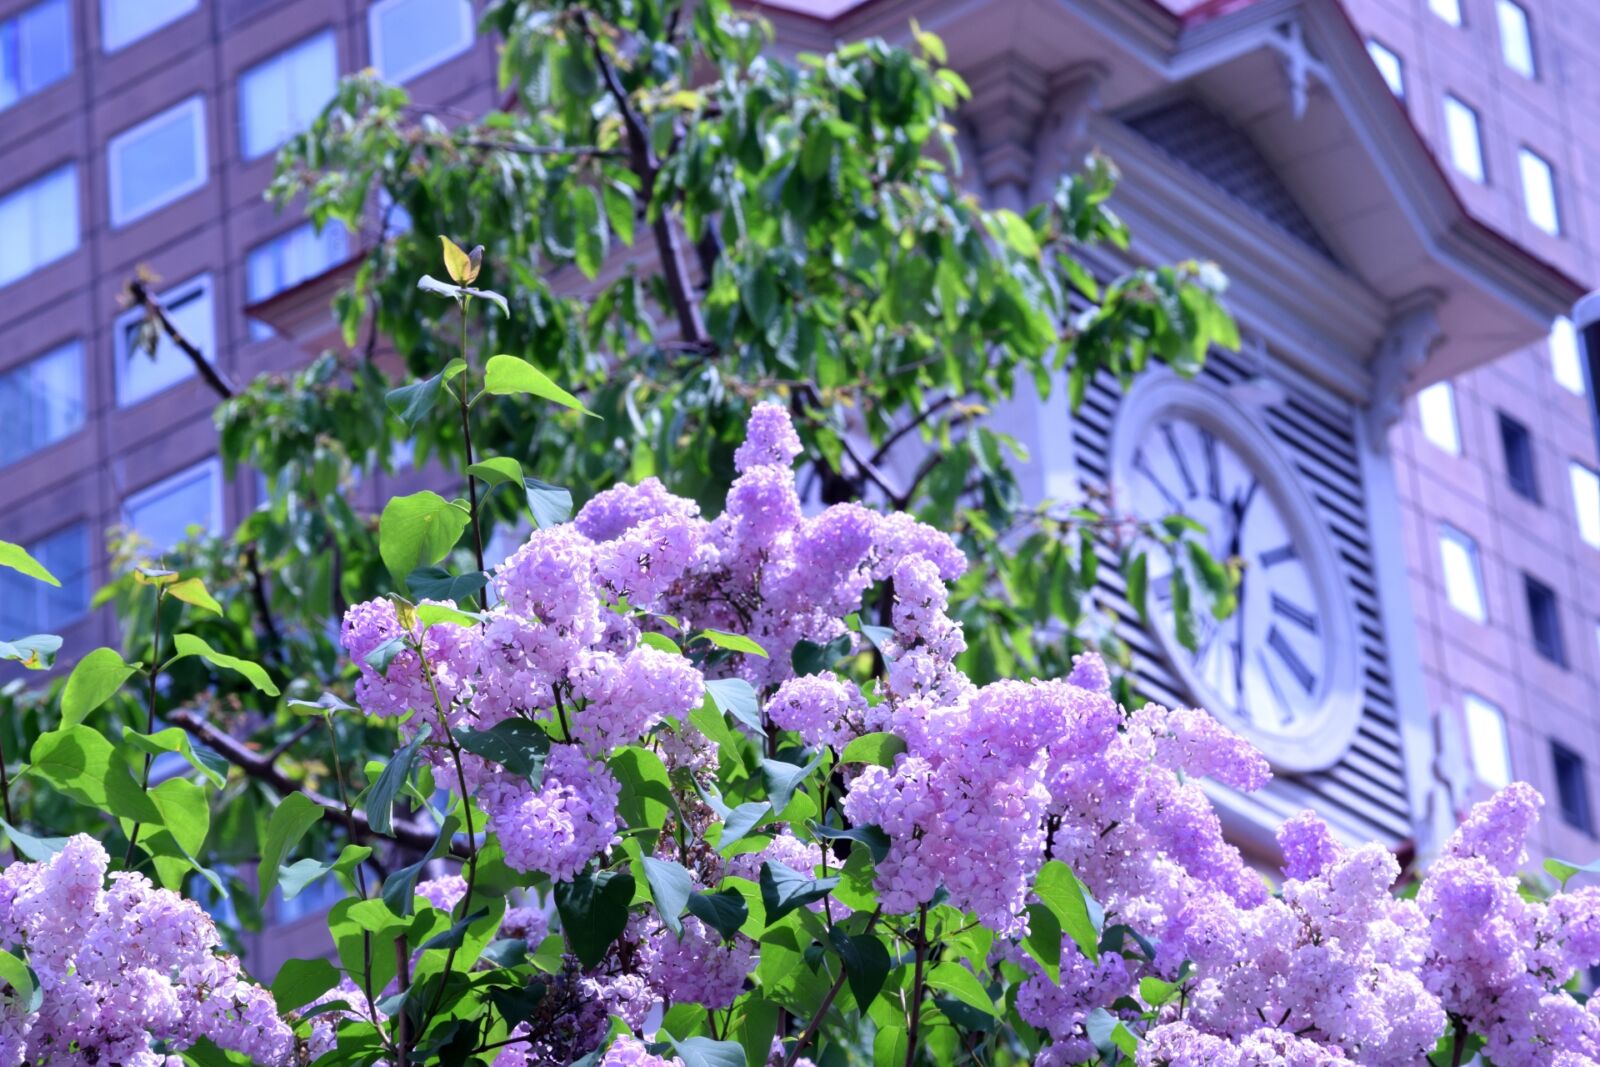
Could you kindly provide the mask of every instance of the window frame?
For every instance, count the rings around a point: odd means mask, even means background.
[[[124,496],[120,502],[119,509],[122,524],[131,531],[139,532],[132,516],[134,510],[171,493],[175,488],[203,472],[211,479],[211,498],[210,505],[214,521],[208,532],[211,536],[219,536],[225,527],[223,474],[220,457],[212,455],[177,470]],[[168,552],[173,546],[152,546],[161,554]]]
[[[1518,174],[1525,219],[1542,232],[1555,237],[1562,236],[1564,231],[1558,184],[1554,167],[1543,155],[1524,144],[1518,147]],[[1548,195],[1549,209],[1549,220],[1542,220],[1535,208],[1534,200],[1531,194],[1530,172],[1539,176],[1538,180],[1542,182]]]
[[[25,461],[52,446],[68,439],[83,431],[87,424],[87,389],[85,352],[87,347],[81,336],[74,336],[37,352],[0,372],[0,383],[11,376],[30,370],[44,361],[58,356],[69,350],[75,350],[77,358],[77,419],[71,428],[60,434],[38,443],[31,443],[27,450],[8,460],[0,451],[0,470]]]
[[[1496,412],[1507,483],[1515,494],[1536,505],[1542,502],[1539,484],[1537,455],[1532,434],[1526,424],[1502,410]]]
[[[126,367],[130,356],[127,325],[138,321],[144,314],[143,308],[134,307],[120,314],[113,322],[114,388],[115,407],[120,410],[133,407],[177,387],[195,376],[196,371],[191,362],[183,376],[153,391],[130,396]],[[157,299],[168,313],[197,294],[210,302],[208,344],[201,344],[195,338],[190,337],[208,358],[215,358],[217,330],[215,291],[212,274],[205,272],[174,285],[157,295]]]
[[[197,93],[121,131],[108,140],[106,146],[106,162],[111,225],[115,228],[123,228],[168,206],[203,188],[209,183],[210,167],[206,129],[206,111],[204,94]],[[197,167],[194,175],[178,185],[124,213],[122,202],[122,179],[119,161],[128,144],[177,116],[181,112],[189,112],[193,130],[193,145]]]
[[[1568,666],[1563,630],[1561,623],[1559,599],[1553,587],[1525,571],[1523,575],[1526,606],[1528,614],[1530,642],[1537,653],[1546,660],[1563,668]]]
[[[367,10],[367,26],[371,64],[385,80],[400,85],[470,50],[476,38],[476,27],[471,3],[467,0],[455,0],[457,10],[461,12],[461,38],[429,61],[414,64],[411,68],[400,71],[390,71],[385,68],[381,22],[385,14],[412,0],[375,0]]]
[[[39,0],[5,18],[0,18],[0,37],[8,26],[15,26],[14,32],[18,35],[18,95],[9,103],[0,103],[0,113],[66,79],[76,68],[77,57],[75,52],[73,35],[74,13],[70,0]],[[26,18],[51,5],[59,5],[65,12],[67,21],[66,50],[67,67],[62,73],[47,81],[25,84],[24,76],[29,70],[29,54],[21,37]]]
[[[1475,539],[1465,532],[1445,522],[1440,522],[1438,535],[1442,582],[1447,602],[1453,610],[1464,617],[1481,624],[1487,624],[1489,616],[1481,553]],[[1457,599],[1450,580],[1451,570],[1445,548],[1448,542],[1464,550],[1470,569],[1470,575],[1474,585],[1473,592],[1476,603],[1476,612],[1467,610]]]
[[[1590,836],[1594,836],[1594,816],[1587,775],[1586,762],[1581,754],[1557,738],[1551,737],[1550,744],[1553,777],[1556,785],[1556,800],[1563,823]],[[1574,785],[1577,792],[1571,800],[1575,802],[1575,808],[1569,806],[1568,785]]]
[[[294,42],[253,64],[238,75],[235,86],[238,114],[239,149],[242,161],[254,161],[272,154],[290,137],[306,128],[303,124],[267,147],[252,152],[248,143],[249,112],[246,85],[254,77],[264,76],[288,62],[292,54],[327,40],[332,60],[330,94],[336,92],[339,75],[338,37],[333,26],[328,25],[307,34]],[[292,99],[295,82],[291,79],[287,83]],[[326,103],[324,99],[312,113],[312,118]]]
[[[1489,185],[1489,176],[1487,161],[1483,149],[1482,124],[1481,115],[1477,108],[1452,92],[1445,92],[1443,107],[1446,140],[1452,169],[1466,179],[1480,185]],[[1460,150],[1456,136],[1457,127],[1451,120],[1452,113],[1458,113],[1470,119],[1473,152],[1476,163],[1475,167],[1469,170],[1461,165]]]
[[[338,221],[330,219],[319,233],[311,220],[305,220],[262,240],[246,250],[244,264],[246,305],[270,299],[328,271],[351,258],[351,233]],[[320,242],[326,239],[329,231],[336,229],[342,236],[343,250],[340,257],[327,262],[315,272],[295,279],[267,293],[257,294],[252,290],[253,262],[256,256],[271,248],[280,248],[300,232],[309,231],[313,240]],[[247,316],[247,344],[270,339],[277,335],[270,327]]]
[[[72,239],[70,245],[49,258],[38,259],[32,258],[37,252],[42,224],[51,221],[46,219],[36,203],[27,203],[27,216],[32,225],[28,232],[30,260],[20,274],[8,277],[0,273],[0,289],[24,280],[42,268],[66,258],[81,247],[83,237],[81,187],[76,160],[71,160],[37,173],[31,178],[0,192],[0,207],[16,198],[26,196],[35,198],[38,189],[64,173],[72,195]]]

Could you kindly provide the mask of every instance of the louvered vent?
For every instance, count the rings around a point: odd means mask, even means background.
[[[1341,561],[1347,595],[1356,615],[1364,718],[1354,742],[1340,762],[1325,771],[1300,774],[1276,772],[1273,782],[1253,798],[1283,819],[1309,806],[1352,835],[1394,844],[1411,834],[1398,721],[1376,584],[1353,410],[1336,408],[1287,386],[1285,400],[1267,409],[1265,424],[1299,474]],[[1133,650],[1135,683],[1140,695],[1167,705],[1193,703],[1178,675],[1168,666],[1158,638],[1139,629],[1113,555],[1106,548],[1100,569],[1102,596],[1120,621],[1116,632]],[[1084,485],[1104,489],[1109,479],[1111,435],[1122,391],[1114,376],[1102,374],[1093,381],[1072,424],[1077,473]],[[1225,388],[1257,373],[1241,356],[1213,351],[1201,376]]]

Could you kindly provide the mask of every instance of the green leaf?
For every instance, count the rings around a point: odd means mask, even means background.
[[[629,909],[635,890],[635,882],[631,875],[620,872],[585,873],[568,883],[556,883],[554,893],[563,928],[574,953],[587,968],[597,965],[627,924]]]
[[[848,840],[862,845],[869,851],[874,862],[880,862],[887,856],[891,846],[891,839],[880,827],[873,825],[861,825],[847,829],[840,829],[812,821],[807,824],[814,836],[829,840]]]
[[[724,890],[717,892],[696,892],[687,899],[687,908],[690,913],[719,932],[725,940],[731,940],[741,929],[749,917],[749,907],[743,896],[735,890]]]
[[[425,629],[440,625],[453,625],[471,628],[482,623],[488,616],[479,613],[465,611],[442,604],[419,604],[414,608],[415,617],[418,624]]]
[[[477,270],[466,253],[447,236],[439,235],[448,275],[459,285],[467,285],[476,279]]]
[[[906,743],[898,735],[884,732],[861,735],[848,743],[840,757],[840,763],[866,763],[890,768],[894,766],[895,758],[906,750]]]
[[[172,583],[166,587],[166,594],[191,605],[213,613],[219,616],[223,614],[222,607],[208,592],[200,578],[192,577]]]
[[[288,795],[273,811],[268,821],[258,869],[259,898],[264,901],[269,897],[278,882],[280,865],[307,830],[323,817],[324,809],[297,791]]]
[[[581,186],[571,191],[576,217],[576,264],[585,277],[592,280],[599,274],[604,262],[607,240],[605,217],[602,211],[599,191],[591,187]]]
[[[608,181],[602,187],[601,191],[606,215],[611,229],[625,245],[632,246],[634,239],[635,217],[635,203],[631,190],[617,182]]]
[[[467,369],[466,363],[458,357],[450,361],[442,371],[426,378],[390,390],[385,397],[386,404],[391,412],[413,432],[425,421],[446,391],[444,386],[455,377]]]
[[[1051,860],[1044,864],[1035,881],[1035,893],[1055,917],[1061,928],[1090,960],[1099,961],[1098,925],[1091,915],[1090,899],[1086,889],[1071,870],[1059,860]]]
[[[491,486],[507,483],[520,483],[524,477],[520,462],[510,457],[494,457],[472,464],[466,468],[466,473],[479,479]]]
[[[1110,1057],[1118,1050],[1132,1059],[1137,1053],[1138,1041],[1118,1018],[1102,1007],[1096,1007],[1084,1022],[1087,1035],[1104,1056]]]
[[[825,644],[802,640],[797,642],[791,654],[791,663],[796,675],[813,675],[832,668],[840,659],[849,654],[852,643],[850,635],[846,633]]]
[[[534,787],[542,782],[545,760],[550,750],[550,737],[538,723],[514,717],[503,720],[484,730],[457,728],[453,733],[458,743],[466,750],[503,766],[514,774],[527,778]]]
[[[133,779],[126,763],[103,736],[88,726],[77,724],[43,734],[35,741],[30,754],[30,764],[25,773],[40,776],[77,801],[109,811],[120,817],[144,823],[161,825],[162,813]]]
[[[703,1036],[680,1039],[672,1038],[671,1043],[685,1067],[745,1067],[745,1056],[743,1047],[735,1041],[720,1041]]]
[[[329,692],[321,695],[314,701],[299,699],[286,700],[286,707],[297,714],[328,714],[335,711],[355,711],[356,709],[336,694]]]
[[[40,634],[15,639],[10,641],[0,640],[0,660],[17,660],[24,668],[32,670],[45,670],[52,667],[62,643],[62,638],[56,635]]]
[[[339,871],[348,875],[359,864],[365,861],[373,853],[370,846],[345,845],[337,859],[331,862],[308,858],[278,868],[278,887],[285,900],[293,899],[307,886],[332,871]]]
[[[768,654],[763,647],[747,636],[735,634],[713,629],[705,629],[695,635],[695,639],[703,639],[720,648],[735,652],[756,655],[769,659]]]
[[[1036,235],[1031,225],[1017,213],[1008,209],[1000,209],[991,213],[992,227],[998,231],[997,236],[1011,249],[1023,257],[1033,258],[1039,256],[1040,248]]]
[[[1139,981],[1139,994],[1141,999],[1152,1008],[1159,1008],[1176,997],[1181,987],[1181,983],[1168,982],[1153,976],[1146,976]]]
[[[754,801],[741,804],[729,812],[724,819],[721,836],[718,842],[718,849],[725,852],[729,847],[744,837],[757,826],[776,814],[768,801]]]
[[[22,546],[6,541],[0,540],[0,566],[8,567],[29,576],[59,588],[60,583],[51,572],[36,560]]]
[[[1564,890],[1569,880],[1579,873],[1600,873],[1600,860],[1593,861],[1587,864],[1580,865],[1552,857],[1544,860],[1543,865],[1544,870],[1557,880],[1560,886]]]
[[[421,566],[438,563],[454,546],[471,519],[467,509],[444,499],[435,493],[426,490],[411,495],[392,498],[384,507],[379,524],[379,553],[392,577],[398,582]]]
[[[857,1001],[858,1011],[864,1014],[881,990],[892,967],[891,955],[878,937],[869,934],[847,935],[838,925],[829,929],[829,940],[840,955],[851,990]]]
[[[778,760],[762,759],[762,767],[768,799],[775,815],[781,815],[787,808],[797,787],[820,765],[823,757],[819,754],[803,767]]]
[[[17,829],[7,822],[0,820],[0,826],[5,830],[13,849],[25,859],[35,862],[47,861],[62,850],[70,838],[64,837],[35,837]]]
[[[415,569],[405,577],[404,585],[420,600],[460,601],[471,599],[487,585],[488,577],[484,572],[472,571],[459,575],[452,575],[444,568],[433,564]]]
[[[174,637],[176,653],[175,659],[190,656],[198,656],[217,667],[234,671],[242,675],[258,690],[274,697],[280,695],[280,691],[262,667],[255,663],[216,651],[201,638],[190,634],[179,634]]]
[[[573,513],[573,500],[569,489],[528,477],[523,479],[528,505],[536,526],[542,530],[568,521]]]
[[[1138,614],[1142,625],[1148,628],[1150,624],[1148,609],[1148,554],[1142,551],[1134,554],[1124,572],[1126,586],[1127,598]]]
[[[994,1016],[998,1014],[992,1000],[974,974],[964,966],[955,962],[944,962],[936,965],[927,972],[926,981],[930,988],[946,993],[955,999],[981,1012]]]
[[[25,1014],[36,1010],[42,1002],[41,992],[33,972],[24,961],[6,950],[0,950],[0,982],[4,982],[4,997],[14,1006],[18,1014]]]
[[[460,827],[460,821],[453,815],[446,818],[440,827],[434,843],[427,853],[412,864],[393,872],[385,879],[381,896],[384,903],[393,914],[403,917],[410,916],[413,912],[416,884],[420,875],[429,862],[447,852],[454,834]]]
[[[409,743],[405,745],[385,767],[368,791],[366,807],[369,822],[374,832],[386,835],[392,832],[392,809],[394,801],[408,781],[417,755],[422,744],[431,733],[431,724],[423,724]]]
[[[683,929],[680,917],[687,904],[693,889],[693,883],[689,872],[681,865],[673,861],[644,856],[641,861],[645,875],[658,915],[671,932],[681,938]]]
[[[558,385],[532,364],[515,356],[502,354],[489,357],[485,370],[485,392],[496,395],[529,394],[592,417],[597,417],[574,396]]]
[[[418,288],[423,291],[450,297],[458,301],[462,300],[465,292],[464,287],[440,281],[425,273],[418,281]]]
[[[177,753],[219,789],[226,785],[228,763],[214,752],[207,751],[203,754],[194,748],[186,732],[178,727],[171,727],[152,734],[145,734],[131,730],[124,730],[123,741],[155,757],[167,753]]]
[[[765,729],[756,692],[747,680],[737,678],[709,680],[706,685],[707,695],[719,712],[731,716],[738,722],[759,734]]]
[[[62,692],[61,711],[63,724],[69,726],[81,723],[86,716],[108,700],[143,664],[127,664],[117,652],[109,648],[98,648],[85,655],[74,667]]]
[[[1061,926],[1054,913],[1042,903],[1032,903],[1027,906],[1029,918],[1029,933],[1024,942],[1024,948],[1039,964],[1052,983],[1060,983]]]
[[[1211,555],[1199,542],[1191,540],[1184,542],[1189,560],[1211,600],[1213,614],[1219,619],[1225,619],[1232,615],[1237,606],[1237,600],[1233,583],[1225,566]]]
[[[762,864],[759,883],[768,926],[790,912],[827,896],[841,882],[838,876],[819,879],[801,873],[775,860],[767,860]]]
[[[270,985],[279,1012],[286,1012],[306,1005],[337,985],[341,977],[339,971],[325,958],[318,957],[311,959],[291,959],[284,962]]]

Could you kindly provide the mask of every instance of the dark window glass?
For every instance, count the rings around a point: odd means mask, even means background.
[[[1535,457],[1531,435],[1524,424],[1502,412],[1499,416],[1499,424],[1505,459],[1508,481],[1512,489],[1525,498],[1537,504],[1539,497]]]
[[[1535,647],[1542,656],[1562,666],[1566,666],[1558,603],[1554,590],[1531,576],[1525,575],[1525,584],[1532,636]]]
[[[1558,742],[1552,741],[1552,755],[1559,802],[1563,819],[1570,825],[1589,835],[1593,832],[1592,818],[1584,762],[1582,757]]]

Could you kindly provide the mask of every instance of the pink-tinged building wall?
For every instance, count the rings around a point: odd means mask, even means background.
[[[1589,392],[1566,366],[1564,386],[1556,370],[1571,339],[1557,331],[1554,342],[1522,350],[1450,381],[1460,452],[1443,447],[1424,432],[1422,402],[1414,400],[1391,438],[1403,502],[1404,536],[1428,699],[1434,711],[1447,716],[1464,765],[1462,799],[1483,796],[1499,775],[1492,713],[1476,712],[1477,729],[1469,729],[1466,708],[1475,699],[1490,703],[1503,715],[1510,774],[1533,784],[1551,799],[1536,842],[1544,854],[1585,861],[1595,857],[1600,758],[1600,546],[1585,539],[1583,523],[1600,526],[1595,502],[1574,494],[1572,464],[1600,470]],[[1473,213],[1540,256],[1594,286],[1600,262],[1600,79],[1600,7],[1568,0],[1518,0],[1530,32],[1534,74],[1530,78],[1507,61],[1502,18],[1511,19],[1512,61],[1518,61],[1516,15],[1497,0],[1459,0],[1460,26],[1433,10],[1442,0],[1347,0],[1346,8],[1364,33],[1400,61],[1403,104]],[[1485,618],[1479,622],[1450,604],[1440,540],[1445,525],[1470,537],[1478,546]],[[1445,114],[1447,94],[1478,112],[1484,179],[1478,182],[1454,165]],[[1519,153],[1526,148],[1548,161],[1553,173],[1559,232],[1550,235],[1530,219]],[[1537,651],[1525,582],[1530,576],[1554,592],[1564,663]],[[1532,501],[1513,488],[1501,426],[1502,413],[1529,430],[1538,498]],[[1582,760],[1581,788],[1588,821],[1563,816],[1553,745],[1560,745]]]

